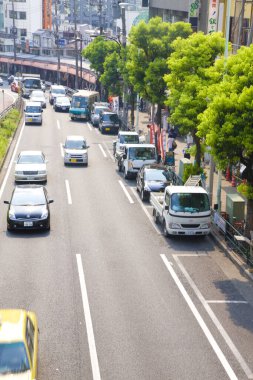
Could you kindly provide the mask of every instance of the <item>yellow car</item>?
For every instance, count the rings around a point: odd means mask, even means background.
[[[35,380],[37,375],[38,345],[38,327],[36,315],[32,312],[19,309],[1,309],[0,312],[0,379],[9,380],[7,379],[16,380]]]

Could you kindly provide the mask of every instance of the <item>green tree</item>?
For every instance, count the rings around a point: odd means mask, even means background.
[[[104,71],[100,78],[101,82],[105,88],[106,87],[107,87],[109,94],[119,96],[121,93],[121,85],[120,80],[121,82],[120,62],[120,58],[119,54],[115,51],[114,52],[106,56],[103,66]]]
[[[157,122],[161,125],[161,109],[166,99],[166,84],[164,80],[164,75],[170,71],[166,63],[167,59],[173,51],[172,43],[177,37],[186,38],[192,33],[190,24],[179,22],[174,24],[163,22],[160,17],[151,18],[148,23],[142,22],[132,28],[129,35],[129,47],[127,57],[126,67],[128,71],[129,79],[135,91],[139,93],[140,95],[154,104],[158,103]]]
[[[195,159],[196,165],[200,167],[201,159],[201,140],[197,133],[199,122],[198,116],[206,109],[209,100],[208,92],[211,85],[220,79],[220,76],[211,75],[209,68],[213,65],[218,55],[223,53],[225,42],[220,33],[213,33],[209,35],[205,35],[201,32],[193,34],[186,39],[178,38],[172,45],[174,51],[168,60],[168,66],[170,70],[169,74],[165,76],[165,81],[169,90],[169,96],[166,103],[170,108],[170,120],[172,124],[178,126],[182,134],[186,134],[191,133],[196,145],[196,154]]]
[[[253,126],[253,44],[249,47],[243,47],[238,50],[237,54],[228,58],[224,73],[224,80],[218,84],[213,89],[215,94],[208,107],[200,117],[200,122],[198,136],[205,137],[207,144],[212,148],[212,153],[221,167],[225,168],[229,164],[235,164],[239,162],[243,163],[246,167],[244,175],[247,180],[247,184],[240,185],[239,189],[248,200],[247,205],[247,212],[246,223],[247,233],[253,229]],[[220,65],[215,68],[218,76],[222,70]]]

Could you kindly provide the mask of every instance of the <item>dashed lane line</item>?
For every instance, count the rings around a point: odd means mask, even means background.
[[[128,192],[125,186],[121,180],[118,180],[119,183],[125,194],[128,199],[130,204],[134,204],[134,202],[132,198]]]
[[[104,157],[107,158],[107,156],[101,144],[98,144],[99,147]]]

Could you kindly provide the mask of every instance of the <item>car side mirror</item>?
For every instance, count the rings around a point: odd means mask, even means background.
[[[4,201],[4,204],[10,204],[10,202],[8,201]]]
[[[169,210],[169,206],[167,205],[165,205],[165,210]]]
[[[123,159],[126,159],[127,157],[127,155],[125,154],[123,154]]]
[[[49,199],[48,202],[48,204],[50,204],[54,202],[54,200],[53,199]]]

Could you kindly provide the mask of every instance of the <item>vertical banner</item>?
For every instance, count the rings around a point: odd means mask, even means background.
[[[210,34],[217,31],[218,15],[218,10],[219,0],[209,0],[209,7],[208,26],[208,33]]]
[[[119,112],[119,97],[112,97],[112,110],[118,114]]]
[[[200,0],[189,0],[189,18],[192,17],[199,17]]]
[[[162,132],[162,138],[163,154],[163,158],[165,158],[165,154],[167,146],[167,137],[166,130],[163,129]]]
[[[154,124],[151,124],[149,129],[150,133],[150,144],[155,144],[155,133]]]

